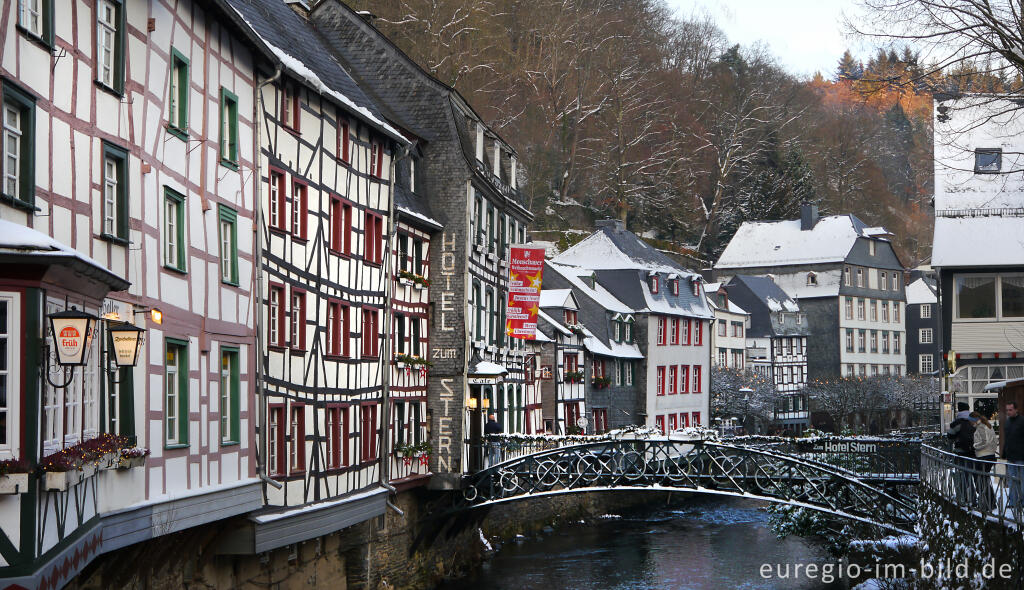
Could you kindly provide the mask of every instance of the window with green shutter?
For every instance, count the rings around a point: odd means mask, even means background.
[[[221,282],[237,286],[239,281],[238,276],[237,225],[237,211],[223,205],[218,205],[219,222],[220,266]]]
[[[186,273],[186,249],[185,244],[184,217],[185,201],[184,196],[169,188],[165,187],[164,212],[164,267]]]
[[[189,396],[188,345],[186,341],[167,338],[165,342],[164,422],[165,430],[165,447],[179,447],[188,446],[188,434]]]
[[[221,356],[220,395],[220,429],[222,446],[240,443],[240,427],[239,406],[240,398],[239,355],[239,349],[235,347],[222,347]]]
[[[182,139],[188,139],[188,123],[189,107],[188,103],[190,74],[189,73],[189,60],[180,52],[172,47],[170,58],[170,72],[168,106],[168,130],[174,135]]]
[[[2,142],[0,146],[2,153],[2,178],[0,178],[0,192],[7,203],[29,209],[34,208],[35,180],[34,158],[35,150],[35,119],[35,101],[31,95],[4,80],[2,88],[2,112],[0,118],[2,125]]]
[[[221,87],[220,116],[220,155],[222,164],[234,170],[238,169],[239,150],[238,139],[238,97],[226,89]]]
[[[103,142],[102,214],[101,235],[106,238],[110,238],[127,243],[129,238],[129,201],[127,175],[128,152],[122,148]]]

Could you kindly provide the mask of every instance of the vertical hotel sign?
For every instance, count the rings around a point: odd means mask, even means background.
[[[506,311],[506,334],[511,337],[527,340],[535,339],[544,261],[544,247],[512,246],[510,250],[509,279],[509,292]]]

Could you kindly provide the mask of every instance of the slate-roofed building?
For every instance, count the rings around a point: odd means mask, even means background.
[[[941,316],[938,307],[937,285],[934,280],[922,277],[916,279],[907,286],[906,294],[907,300],[906,315],[907,337],[907,366],[908,374],[921,375],[930,375],[942,368],[941,357],[939,321]]]
[[[984,390],[989,383],[1024,378],[1024,225],[1024,184],[1020,175],[1024,126],[1019,115],[1022,101],[1020,95],[970,95],[937,97],[934,110],[935,219],[931,266],[937,272],[941,313],[941,351],[953,372],[947,391],[954,397],[945,400],[944,413],[947,422],[955,402],[963,401],[982,411],[993,411],[997,392]]]
[[[679,428],[698,424],[707,425],[709,406],[710,341],[707,333],[713,314],[707,303],[701,278],[698,274],[681,266],[625,229],[624,222],[617,220],[598,221],[596,232],[552,259],[553,263],[571,265],[592,271],[597,284],[633,311],[635,321],[633,337],[645,359],[636,376],[636,383],[645,394],[642,412],[638,412],[639,422],[666,430],[674,423]]]
[[[387,119],[416,141],[412,163],[416,190],[429,204],[431,217],[445,228],[430,241],[429,258],[431,282],[429,300],[434,309],[429,355],[428,400],[433,453],[431,487],[457,487],[468,466],[467,434],[480,429],[483,413],[464,411],[468,397],[502,399],[511,408],[525,408],[528,363],[525,341],[506,337],[504,325],[509,245],[526,241],[526,226],[532,218],[518,191],[519,167],[515,150],[482,120],[458,92],[429,75],[363,18],[338,0],[317,2],[309,11],[310,20],[331,46],[332,55],[376,104]],[[495,363],[505,370],[500,376],[489,376],[485,385],[468,383],[480,362]]]
[[[807,384],[808,338],[813,331],[806,314],[802,312],[797,302],[791,298],[769,277],[735,275],[726,286],[732,300],[749,313],[750,323],[747,333],[748,368],[772,380],[782,396],[781,406],[776,409],[776,423],[797,434],[809,425],[809,413],[806,395],[802,392]]]
[[[550,367],[551,380],[542,383],[541,394],[544,407],[550,411],[544,415],[545,429],[554,434],[585,433],[587,424],[582,420],[586,415],[585,400],[586,354],[583,342],[586,337],[578,318],[579,305],[571,289],[546,289],[541,292],[537,328],[551,344],[540,348],[540,365]]]
[[[771,276],[776,284],[799,304],[814,329],[809,335],[808,378],[813,379],[846,376],[902,375],[906,373],[903,269],[884,228],[867,226],[854,215],[838,215],[819,218],[816,206],[804,204],[800,220],[752,222],[742,224],[714,266],[715,280],[726,281],[737,275]]]
[[[727,287],[721,283],[710,283],[705,285],[708,303],[715,316],[714,324],[711,331],[712,364],[717,367],[741,370],[746,369],[746,332],[749,327],[750,314],[729,298]]]
[[[554,289],[571,289],[578,306],[577,320],[583,327],[585,337],[583,343],[587,356],[586,400],[585,409],[588,420],[588,432],[601,433],[607,430],[640,423],[646,399],[636,377],[637,371],[643,360],[643,355],[634,338],[635,317],[633,309],[619,301],[597,282],[594,271],[548,261],[545,266],[545,284]]]

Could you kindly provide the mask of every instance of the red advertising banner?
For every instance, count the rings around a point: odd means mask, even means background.
[[[509,267],[509,293],[506,311],[506,334],[510,337],[528,340],[535,339],[545,251],[543,247],[512,246]]]

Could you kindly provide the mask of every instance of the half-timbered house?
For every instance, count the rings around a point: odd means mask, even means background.
[[[579,306],[571,289],[548,289],[541,292],[538,317],[538,330],[554,343],[541,356],[541,362],[551,368],[552,379],[542,393],[549,398],[548,407],[555,411],[545,416],[545,420],[553,427],[552,432],[560,434],[586,433],[585,384],[587,357],[583,342],[586,336],[578,317]]]
[[[143,0],[40,0],[3,3],[0,15],[3,42],[0,46],[3,183],[0,205],[0,332],[1,346],[0,459],[23,461],[32,471],[14,494],[0,496],[0,577],[21,588],[59,588],[100,553],[258,508],[263,498],[249,449],[253,431],[254,301],[253,209],[254,173],[252,102],[254,82],[252,45],[229,23],[219,2]],[[60,370],[51,351],[66,345],[64,331],[55,343],[49,337],[49,318],[68,307],[100,317],[90,339],[81,334],[89,352],[86,365]],[[146,330],[135,367],[116,368],[110,330],[122,321]],[[119,448],[133,446],[150,451],[146,459],[122,460]]]
[[[469,432],[481,428],[482,412],[467,413],[469,399],[493,398],[510,414],[525,414],[527,353],[525,342],[505,337],[503,312],[506,300],[509,245],[526,240],[526,224],[533,218],[523,204],[517,185],[521,175],[514,149],[486,124],[457,91],[428,74],[362,17],[338,0],[318,2],[309,13],[318,30],[327,38],[343,66],[372,93],[389,120],[418,138],[417,187],[430,204],[433,218],[445,228],[429,243],[431,286],[428,299],[434,311],[430,337],[428,395],[431,441],[434,451],[430,462],[433,487],[457,487],[467,468]],[[503,371],[475,379],[482,370],[492,370],[495,365]]]
[[[258,121],[258,245],[261,273],[257,306],[260,312],[262,423],[257,455],[266,480],[267,508],[252,516],[231,540],[229,552],[254,553],[317,537],[384,513],[388,463],[380,461],[388,438],[385,423],[388,363],[381,361],[391,343],[387,335],[391,264],[395,257],[386,254],[394,217],[392,191],[396,160],[409,146],[331,55],[331,48],[304,16],[284,2],[227,1],[270,58],[257,79],[256,106]],[[411,308],[423,314],[416,295]]]

